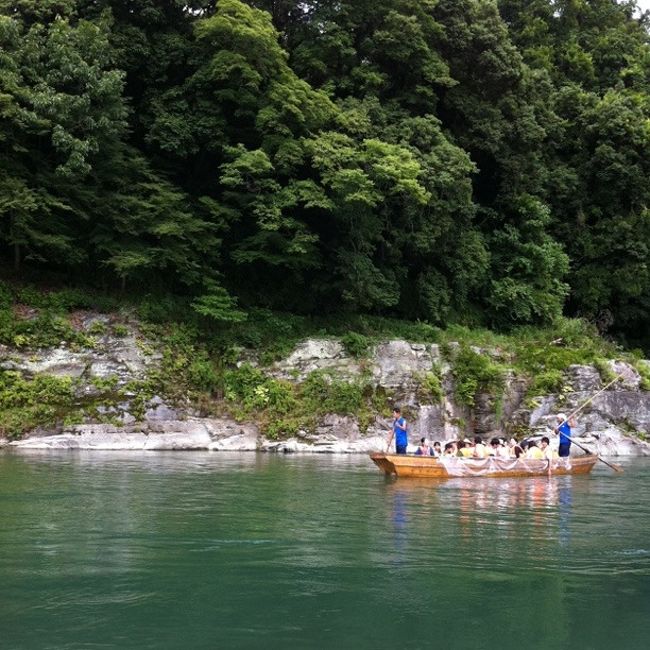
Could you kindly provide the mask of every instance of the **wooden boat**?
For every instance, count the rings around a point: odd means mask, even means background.
[[[406,454],[395,454],[375,452],[369,456],[377,466],[387,474],[403,477],[431,478],[478,477],[523,477],[548,476],[548,460],[506,459],[490,457],[483,459],[472,459],[449,457],[438,458]],[[551,475],[561,475],[588,474],[598,459],[597,455],[585,455],[574,457],[553,459],[551,469]]]

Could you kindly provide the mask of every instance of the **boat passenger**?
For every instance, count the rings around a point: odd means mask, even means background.
[[[468,439],[464,439],[458,443],[458,456],[465,458],[472,458],[474,454],[474,450],[472,444]]]
[[[560,457],[567,457],[570,455],[571,437],[571,428],[576,426],[575,419],[572,417],[567,418],[563,413],[559,413],[556,417],[558,423],[554,430],[560,435],[559,448],[558,453]]]
[[[526,453],[526,459],[541,460],[545,457],[542,451],[533,440],[528,444],[528,449]]]
[[[458,449],[456,443],[456,442],[451,441],[453,442],[448,442],[445,444],[444,451],[444,456],[449,457],[455,457],[457,454]]]
[[[431,455],[435,457],[439,457],[442,455],[441,444],[439,441],[434,441],[431,451]]]
[[[417,455],[422,455],[427,456],[431,455],[430,453],[430,449],[424,437],[423,436],[420,440],[420,444],[417,449],[415,453]]]
[[[510,456],[508,447],[505,438],[499,438],[499,445],[497,449],[497,457],[506,459]]]
[[[498,450],[499,450],[500,443],[498,439],[499,438],[492,438],[490,441],[490,446],[488,450],[488,454],[495,457],[499,456]]]
[[[544,435],[540,442],[540,448],[545,458],[552,460],[556,457],[556,453],[550,446],[550,441],[548,437]]]
[[[482,437],[478,435],[474,437],[474,458],[478,458],[482,459],[488,457],[488,450],[486,445],[482,441]]]
[[[522,456],[524,452],[522,448],[514,437],[509,441],[509,445],[508,449],[509,453],[509,457],[517,459]]]
[[[540,449],[543,455],[543,458],[548,461],[548,474],[550,478],[552,471],[552,463],[555,457],[555,453],[550,446],[550,441],[548,437],[544,436],[540,442]]]

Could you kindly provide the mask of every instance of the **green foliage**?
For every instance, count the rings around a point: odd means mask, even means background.
[[[0,370],[0,434],[10,437],[16,437],[40,425],[51,425],[62,418],[63,414],[73,406],[75,400],[73,380],[69,377],[53,377],[45,375],[37,375],[32,379],[23,378],[20,373]]]
[[[187,299],[175,296],[172,294],[147,294],[142,298],[137,307],[137,315],[146,322],[159,325],[174,322],[182,322],[186,321],[188,312],[190,312],[190,306]]]
[[[605,384],[609,383],[615,380],[617,376],[611,366],[610,362],[606,359],[601,358],[597,358],[593,360],[593,364],[599,372],[602,382]]]
[[[108,333],[108,326],[104,322],[98,321],[94,321],[88,329],[88,334],[95,336],[103,336]]]
[[[9,309],[13,302],[13,295],[10,287],[3,282],[0,281],[0,311],[4,311]]]
[[[441,403],[443,399],[444,394],[441,377],[440,367],[434,366],[431,372],[427,372],[421,380],[419,384],[419,394],[423,401],[430,401],[433,403]]]
[[[116,390],[119,381],[117,376],[113,375],[106,377],[94,377],[91,379],[91,383],[98,391],[103,392],[112,392]]]
[[[496,325],[503,327],[512,324],[536,323],[543,324],[551,323],[561,315],[563,304],[569,288],[562,280],[568,272],[569,260],[559,244],[546,234],[545,228],[550,222],[549,210],[532,196],[525,195],[517,201],[518,225],[507,224],[492,234],[494,252],[492,258],[493,267],[491,289],[488,301],[494,309]]]
[[[561,314],[580,315],[626,344],[650,347],[646,325],[650,316],[650,184],[649,102],[650,54],[646,17],[636,17],[629,2],[552,0],[401,0],[245,1],[0,0],[0,262],[18,278],[40,277],[109,288],[142,299],[141,313],[151,322],[186,321],[203,328],[209,339],[266,348],[265,362],[282,354],[305,329],[368,335],[395,329],[417,333],[406,338],[436,340],[435,326],[494,327],[506,333],[526,324],[551,328]],[[97,308],[88,292],[65,296],[23,288],[22,303],[57,314],[75,308]],[[283,333],[254,316],[264,312],[297,314]],[[4,341],[10,321],[2,315]],[[0,289],[0,310],[9,303]]]
[[[364,401],[364,385],[360,382],[352,382],[339,380],[324,372],[314,371],[308,376],[301,388],[301,395],[317,413],[336,413],[342,415],[354,415],[362,408]]]
[[[565,380],[563,371],[555,368],[552,368],[535,374],[532,382],[528,389],[528,394],[534,396],[551,394],[560,392],[565,384]]]
[[[122,303],[110,295],[87,289],[68,287],[56,289],[51,288],[47,289],[30,284],[18,284],[0,283],[4,290],[4,294],[9,302],[17,303],[23,305],[60,314],[78,309],[84,309],[102,311],[118,310]]]
[[[222,380],[220,375],[215,367],[214,363],[208,358],[196,358],[190,364],[188,370],[188,378],[192,386],[200,390],[213,393],[220,389],[222,385]]]
[[[341,337],[341,342],[347,353],[354,357],[359,358],[365,356],[368,352],[372,343],[367,336],[354,332],[349,332]]]
[[[318,417],[330,413],[356,417],[363,428],[370,423],[378,411],[383,411],[387,398],[363,378],[355,380],[342,380],[322,371],[314,371],[301,383],[289,382],[271,378],[258,369],[246,364],[236,369],[229,369],[224,372],[225,402],[237,416],[243,418],[255,418],[271,438],[293,435],[314,425]]]
[[[640,388],[645,391],[650,391],[650,364],[646,361],[640,361],[635,364],[635,368],[639,373],[641,377]]]
[[[454,380],[454,396],[459,403],[474,406],[476,397],[479,392],[500,393],[503,387],[505,372],[505,368],[485,354],[478,353],[467,346],[462,345],[454,356],[452,373]]]
[[[129,333],[128,327],[123,324],[117,323],[112,325],[111,330],[113,335],[120,338],[126,337]]]
[[[249,365],[244,365],[238,369],[225,371],[224,376],[225,397],[227,401],[241,404],[245,414],[249,415],[257,411],[267,410],[274,415],[285,415],[292,409],[295,403],[292,387],[290,383],[267,377],[262,371]]]
[[[225,289],[213,283],[208,286],[209,293],[198,296],[192,303],[192,308],[200,315],[218,322],[241,322],[245,320],[247,316],[245,312],[236,309],[237,301],[230,296]]]
[[[0,310],[0,343],[21,348],[41,348],[58,346],[62,342],[69,344],[74,348],[93,348],[95,343],[93,339],[84,333],[74,329],[68,320],[49,311],[45,311],[32,318],[23,319],[17,316],[10,310]]]
[[[571,364],[594,364],[606,357],[615,357],[620,353],[613,345],[599,337],[594,327],[580,319],[558,319],[552,327],[544,329],[523,328],[515,333],[512,349],[517,370],[536,381],[538,376],[546,375],[550,380],[559,373],[566,371]]]

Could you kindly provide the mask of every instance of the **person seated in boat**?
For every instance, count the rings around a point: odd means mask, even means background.
[[[458,456],[464,458],[472,458],[474,454],[474,450],[472,444],[469,439],[465,439],[458,442]]]
[[[491,439],[490,443],[490,447],[488,451],[489,455],[494,457],[501,458],[509,458],[509,453],[507,448],[501,439],[495,437]]]
[[[486,458],[489,454],[487,446],[483,442],[481,436],[478,435],[474,437],[473,457],[481,459]]]
[[[556,454],[550,446],[550,441],[548,437],[544,436],[540,442],[540,449],[543,455],[543,458],[548,461],[548,476],[550,477],[552,473],[553,461],[555,458]]]
[[[514,437],[510,439],[508,447],[509,457],[517,459],[523,455],[524,451],[521,446]]]
[[[550,447],[550,441],[548,437],[543,436],[540,442],[540,449],[545,459],[552,460],[558,456],[557,452]]]
[[[427,456],[431,455],[431,451],[429,446],[426,441],[426,438],[422,437],[420,440],[420,443],[416,450],[415,455],[420,455]]]
[[[560,436],[558,453],[560,457],[567,457],[570,455],[571,439],[571,428],[576,426],[575,420],[572,416],[568,418],[563,413],[559,413],[556,417],[557,421],[557,425],[554,430]]]
[[[435,457],[439,457],[442,455],[441,444],[439,441],[434,441],[433,445],[431,449],[431,454]]]
[[[531,440],[527,442],[527,448],[525,454],[526,459],[538,460],[543,458],[543,455],[537,444],[536,440]]]
[[[444,457],[456,457],[458,449],[456,442],[452,441],[446,443],[444,449]]]

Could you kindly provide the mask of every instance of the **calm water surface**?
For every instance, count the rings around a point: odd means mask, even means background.
[[[0,454],[0,649],[190,648],[445,648],[644,649],[650,648],[650,460],[628,461],[622,476],[602,465],[590,476],[547,479],[455,479],[444,482],[385,479],[366,457],[323,457],[240,454],[56,452]]]

